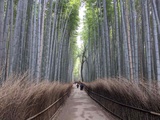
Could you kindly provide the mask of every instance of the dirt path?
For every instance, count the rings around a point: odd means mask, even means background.
[[[81,91],[75,87],[75,85],[74,84],[74,88],[70,96],[63,107],[62,108],[57,116],[56,120],[116,120],[110,114],[103,110],[103,108],[102,108],[85,93],[87,92]]]

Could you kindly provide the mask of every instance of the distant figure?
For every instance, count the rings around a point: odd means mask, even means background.
[[[84,87],[82,83],[80,85],[80,90],[83,90],[83,86]]]
[[[77,88],[79,88],[79,84],[77,83],[76,87],[77,85]]]

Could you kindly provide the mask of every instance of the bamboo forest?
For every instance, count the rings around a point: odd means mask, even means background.
[[[0,0],[0,120],[160,120],[160,0]]]

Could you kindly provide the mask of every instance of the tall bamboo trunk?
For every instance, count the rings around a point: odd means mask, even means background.
[[[151,49],[150,36],[149,23],[148,8],[148,0],[144,0],[144,5],[145,19],[146,20],[145,23],[145,28],[146,32],[145,30],[146,42],[146,50],[147,64],[147,77],[150,82],[152,78],[151,71]]]
[[[104,15],[104,20],[105,28],[104,26],[105,37],[107,48],[106,46],[107,54],[107,73],[108,77],[111,77],[111,63],[110,56],[111,58],[110,53],[110,46],[109,33],[109,29],[108,31],[109,28],[107,20],[108,20],[107,17],[106,3],[106,0],[103,0]]]
[[[42,13],[41,20],[42,18],[41,25],[41,33],[40,40],[41,42],[39,47],[40,47],[39,51],[40,49],[38,56],[38,64],[37,77],[38,81],[42,80],[41,79],[41,75],[42,63],[42,59],[43,55],[42,57],[43,53],[43,42],[44,44],[43,40],[44,42],[43,36],[44,38],[44,19],[45,15],[44,17],[45,13],[45,6],[46,8],[45,0],[43,0],[43,5],[42,3],[43,10],[42,8]]]
[[[0,0],[0,69],[2,69],[3,63],[2,59],[3,60],[2,54],[3,56],[3,34],[4,20],[4,0]]]
[[[114,0],[114,5],[115,19],[115,26],[116,34],[117,48],[118,64],[118,77],[121,77],[121,64],[120,60],[121,60],[120,50],[120,46],[119,35],[119,31],[118,18],[117,5],[117,3],[118,5],[117,0]]]
[[[124,1],[120,0],[121,11],[122,23],[122,29],[124,44],[124,57],[125,65],[124,63],[125,67],[125,77],[128,79],[130,79],[130,71],[129,58],[129,54],[128,43],[127,36],[126,25],[125,20],[124,7],[123,2]]]
[[[157,24],[155,14],[155,12],[152,13],[153,17],[153,26],[154,38],[154,42],[155,46],[154,44],[155,48],[156,60],[156,61],[157,75],[158,76],[156,76],[158,81],[160,81],[160,62],[159,49],[159,45],[158,47],[159,43],[158,38],[157,28]]]

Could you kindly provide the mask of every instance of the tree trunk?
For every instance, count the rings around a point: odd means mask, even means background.
[[[127,79],[130,79],[130,71],[129,58],[129,54],[128,50],[129,52],[128,45],[127,37],[126,28],[125,20],[124,7],[123,2],[124,1],[120,0],[121,11],[122,23],[122,29],[124,44],[124,57],[125,61],[124,59],[125,63],[124,66],[125,64],[125,75]]]
[[[134,79],[137,83],[138,81],[138,71],[139,73],[138,68],[138,63],[139,65],[138,60],[138,43],[137,28],[137,18],[135,6],[135,1],[133,0],[131,0],[132,15],[133,21],[133,29],[134,37],[133,35],[134,43],[135,48],[134,46],[135,50],[135,59],[134,57],[135,61],[134,59],[135,63],[134,62],[135,66],[134,64],[135,67],[135,70]]]
[[[144,4],[145,16],[145,21],[146,19],[145,24],[145,28],[146,32],[145,30],[146,40],[146,54],[147,56],[146,55],[147,59],[147,71],[148,79],[150,82],[152,78],[151,71],[151,51],[150,36],[149,23],[148,8],[147,0],[144,0]]]
[[[158,39],[157,26],[156,22],[157,23],[156,21],[155,12],[152,13],[153,17],[153,27],[154,37],[155,51],[156,57],[156,61],[157,75],[157,80],[160,81],[160,63],[159,50],[159,45],[158,47],[159,43]]]
[[[119,35],[119,31],[118,18],[117,5],[117,3],[118,5],[117,0],[114,0],[114,5],[115,19],[115,26],[116,34],[117,48],[118,64],[118,77],[121,77],[121,64],[120,59],[121,61],[120,48]]]
[[[4,20],[4,0],[0,0],[0,69],[2,69],[3,63],[2,59],[3,60],[2,54],[3,56],[3,34]]]
[[[40,37],[41,44],[40,49],[39,53],[40,51],[38,58],[38,66],[37,77],[40,81],[41,77],[41,69],[42,63],[42,59],[43,55],[42,57],[43,51],[43,44],[44,38],[43,40],[44,35],[43,37],[44,33],[44,19],[45,15],[44,17],[45,13],[45,9],[46,5],[45,4],[45,0],[43,0],[43,2],[42,6],[43,6],[42,12],[42,16],[41,19],[42,17],[41,26],[41,39]]]
[[[103,0],[104,16],[104,21],[105,27],[104,28],[105,36],[107,47],[107,69],[108,67],[107,71],[108,77],[111,77],[111,67],[110,54],[110,42],[109,37],[108,24],[107,19],[108,21],[107,17],[106,4],[106,0]]]

